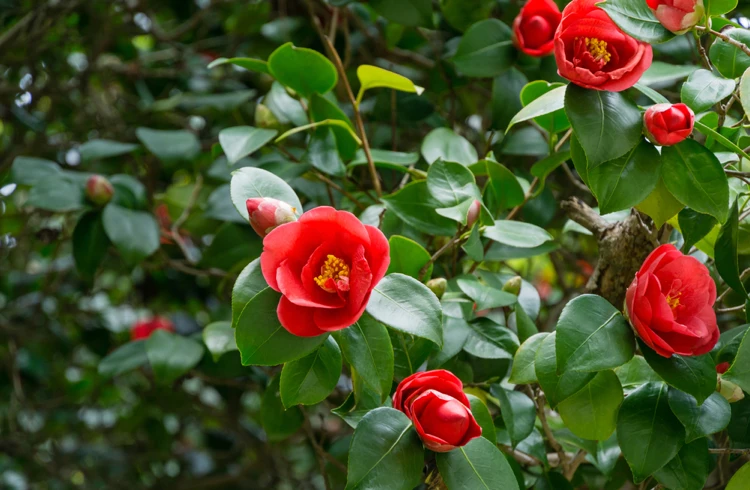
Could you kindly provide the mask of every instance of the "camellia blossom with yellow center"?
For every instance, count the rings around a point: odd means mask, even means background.
[[[346,328],[356,322],[363,313],[375,285],[383,278],[390,262],[388,241],[379,229],[362,223],[353,214],[328,207],[318,207],[306,212],[296,221],[283,224],[274,229],[263,240],[264,249],[260,259],[262,272],[269,286],[283,295],[276,311],[283,327],[294,335],[308,337]]]

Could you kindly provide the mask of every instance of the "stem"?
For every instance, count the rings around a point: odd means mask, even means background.
[[[202,188],[203,180],[203,175],[198,173],[194,187],[188,202],[182,213],[174,222],[171,227],[170,233],[173,239],[180,249],[187,260],[191,264],[195,264],[195,259],[182,238],[179,229],[188,218],[192,210],[196,203]]]
[[[315,173],[316,177],[331,187],[335,189],[340,192],[357,206],[360,210],[364,210],[368,206],[366,206],[354,196],[350,192],[346,191],[343,187],[338,185],[322,173],[316,170]]]
[[[744,52],[748,56],[750,56],[750,47],[749,47],[742,43],[733,39],[725,34],[703,26],[695,26],[694,29],[700,31],[707,32],[716,37],[739,49]]]

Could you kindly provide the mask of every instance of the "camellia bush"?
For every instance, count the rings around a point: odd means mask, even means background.
[[[237,488],[383,490],[750,489],[750,121],[750,12],[735,0],[471,0],[129,1],[64,0],[44,3],[11,0],[1,13],[0,150],[0,350],[4,374],[0,379],[0,485],[4,488]]]

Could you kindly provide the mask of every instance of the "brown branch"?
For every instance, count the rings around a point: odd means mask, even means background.
[[[598,238],[602,237],[605,232],[609,229],[611,225],[605,221],[602,217],[580,199],[576,197],[561,202],[561,208],[568,214],[569,218],[582,226],[594,234]]]
[[[707,32],[714,36],[719,38],[731,45],[739,49],[744,52],[748,56],[750,56],[750,47],[740,42],[735,40],[728,36],[720,32],[716,31],[712,29],[708,29],[704,26],[696,26],[693,28],[699,31]]]

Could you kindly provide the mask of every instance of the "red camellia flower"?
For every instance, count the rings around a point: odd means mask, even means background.
[[[463,384],[455,375],[445,370],[435,370],[424,372],[418,372],[404,379],[398,386],[393,398],[393,407],[408,415],[426,448],[436,452],[446,452],[466,444],[471,440],[482,435],[482,431],[471,413],[469,400],[463,391]]]
[[[683,254],[671,244],[665,244],[654,250],[646,259],[626,292],[626,308],[631,322],[637,333],[646,344],[664,357],[669,357],[673,354],[688,355],[701,355],[710,351],[718,341],[719,332],[713,306],[716,299],[716,288],[707,268],[695,258]]]
[[[646,0],[647,5],[653,10],[656,18],[667,29],[676,34],[682,34],[698,24],[703,16],[705,11],[702,0]]]
[[[165,330],[170,332],[174,332],[174,327],[172,322],[168,318],[157,316],[149,319],[136,322],[131,329],[131,340],[136,340],[148,338],[155,330]]]
[[[603,10],[595,5],[601,0],[574,0],[563,9],[561,22],[555,34],[555,54],[559,75],[584,88],[599,90],[621,91],[633,86],[652,63],[652,49],[649,44],[639,41],[622,32]]]
[[[283,295],[277,309],[278,317],[283,327],[294,335],[308,337],[346,328],[358,320],[366,306],[373,288],[384,276],[390,262],[388,241],[380,230],[372,226],[362,224],[353,214],[328,207],[317,207],[303,214],[297,221],[281,225],[269,233],[264,239],[264,249],[260,259],[262,272],[269,286]]]
[[[674,104],[662,103],[651,106],[647,109],[644,115],[644,125],[647,137],[654,143],[661,146],[668,146],[676,144],[684,140],[692,133],[693,129],[695,116],[692,110],[686,105],[682,103]]]
[[[552,0],[528,0],[513,22],[513,40],[515,45],[527,55],[538,57],[546,55],[552,52],[554,48],[554,34],[560,22],[562,16],[556,3]]]

